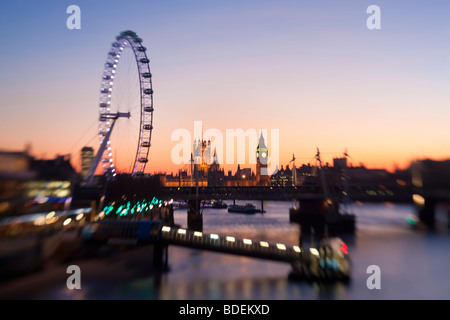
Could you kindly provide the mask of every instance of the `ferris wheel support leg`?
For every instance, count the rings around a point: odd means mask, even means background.
[[[92,185],[93,180],[97,167],[110,139],[110,138],[116,119],[113,119],[112,122],[110,129],[105,136],[95,157],[93,160],[91,165],[85,178],[85,182],[87,182],[87,186]]]

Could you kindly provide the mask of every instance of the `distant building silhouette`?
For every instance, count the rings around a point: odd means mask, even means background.
[[[271,182],[267,167],[269,153],[267,148],[265,144],[264,138],[261,132],[256,152],[256,185],[263,186],[269,186]]]
[[[27,151],[0,151],[0,179],[9,177],[14,178],[20,178],[18,177],[27,178],[32,178],[34,175],[30,170],[33,157],[30,156]]]
[[[216,150],[214,150],[213,159],[208,171],[208,186],[224,186],[225,180],[225,178],[224,169],[221,169],[219,163]]]
[[[269,153],[265,143],[264,138],[261,133],[256,151],[256,172],[253,172],[251,168],[243,168],[239,163],[234,176],[230,170],[225,176],[224,169],[220,167],[216,150],[212,151],[211,140],[195,140],[194,142],[192,158],[189,166],[191,171],[189,175],[187,170],[180,170],[177,175],[171,174],[159,174],[162,185],[176,187],[189,186],[195,186],[197,179],[199,187],[210,186],[271,186],[271,178],[268,172],[267,164]],[[283,174],[290,174],[291,176],[283,183],[292,185],[292,172],[287,166],[287,171],[283,170]],[[198,177],[194,176],[197,169]]]
[[[207,177],[209,168],[212,162],[211,149],[211,140],[194,140],[194,164],[198,171],[200,177]]]
[[[39,211],[62,209],[66,198],[71,196],[72,188],[76,178],[76,173],[71,165],[69,156],[58,156],[54,159],[48,160],[41,160],[35,159],[25,151],[22,152],[0,151],[0,202],[6,205],[0,207],[0,217],[4,215],[16,215]]]
[[[94,156],[94,149],[91,147],[86,147],[88,146],[81,148],[81,176],[84,177],[85,177],[92,163]]]
[[[274,174],[270,176],[271,185],[273,186],[284,187],[291,186],[293,185],[292,176],[292,171],[287,165],[284,169],[282,165],[280,169]]]

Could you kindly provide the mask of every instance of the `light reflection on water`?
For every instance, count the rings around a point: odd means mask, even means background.
[[[171,271],[163,277],[159,291],[157,295],[159,299],[349,299],[448,299],[450,295],[450,277],[447,270],[450,265],[449,233],[445,231],[430,233],[412,230],[404,218],[416,212],[410,204],[353,204],[348,209],[357,216],[357,231],[355,236],[343,237],[349,246],[349,252],[352,262],[352,281],[348,284],[325,284],[293,282],[286,279],[291,267],[287,264],[170,246],[169,257]],[[265,214],[246,215],[238,214],[229,214],[226,209],[203,209],[203,232],[276,242],[292,245],[298,244],[299,236],[298,225],[290,224],[288,214],[291,202],[264,202]],[[369,276],[366,272],[368,266],[374,264],[381,267],[381,290],[369,290],[366,285],[366,281]],[[186,210],[176,210],[175,215],[175,222],[183,227],[187,226]],[[252,202],[258,207],[260,202]]]
[[[0,284],[0,298],[37,299],[181,299],[206,300],[210,299],[227,300],[295,300],[340,299],[450,299],[450,278],[448,271],[450,264],[450,232],[445,228],[448,217],[443,209],[438,210],[437,217],[441,228],[436,232],[428,232],[412,229],[404,218],[416,212],[411,205],[394,204],[353,204],[348,209],[357,216],[357,230],[354,236],[344,237],[352,264],[351,281],[347,284],[340,283],[328,284],[288,281],[288,275],[291,270],[290,264],[172,246],[168,249],[170,271],[159,277],[152,274],[152,247],[148,246],[101,258],[76,261],[82,270],[82,290],[68,290],[66,286],[66,264],[53,265],[36,274],[21,278],[7,284]],[[297,225],[289,223],[289,202],[264,202],[266,213],[253,215],[229,214],[226,209],[204,209],[204,232],[250,239],[294,245],[298,244],[300,232]],[[366,272],[369,265],[378,265],[381,270],[381,290],[369,290],[365,284],[369,276]],[[187,228],[187,210],[175,210],[175,223]],[[310,246],[309,240],[305,238],[305,245]]]

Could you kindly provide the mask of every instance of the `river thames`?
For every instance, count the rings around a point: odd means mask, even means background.
[[[352,281],[348,284],[337,283],[333,284],[301,283],[289,281],[288,276],[291,267],[286,264],[175,247],[169,249],[170,272],[163,278],[156,298],[161,299],[363,299],[450,299],[450,275],[448,271],[450,264],[450,233],[444,228],[447,224],[445,212],[441,209],[437,211],[438,229],[432,233],[423,231],[413,230],[406,219],[416,213],[412,205],[403,204],[382,203],[380,204],[351,204],[347,210],[357,216],[357,230],[355,235],[342,237],[349,247],[349,253],[352,263]],[[299,241],[299,229],[297,225],[289,223],[288,213],[291,202],[264,202],[265,214],[245,215],[228,213],[226,209],[204,209],[204,232],[296,245]],[[366,283],[369,275],[366,268],[371,265],[380,266],[381,276],[381,289],[368,289]],[[176,210],[174,221],[185,228],[187,224],[185,210]],[[304,245],[309,246],[311,241],[307,238]],[[145,280],[140,284],[145,286]]]
[[[401,299],[444,300],[450,299],[450,276],[448,271],[450,264],[450,233],[446,227],[448,218],[444,209],[437,210],[437,231],[413,230],[407,220],[415,213],[414,206],[407,204],[380,203],[376,204],[351,204],[347,211],[356,215],[356,235],[342,237],[348,246],[352,267],[350,283],[323,283],[290,281],[288,277],[291,268],[289,264],[173,246],[169,247],[169,272],[156,276],[151,271],[151,248],[147,246],[134,249],[115,255],[50,264],[41,271],[0,284],[0,299],[84,299],[195,300],[385,300]],[[295,245],[299,243],[299,227],[289,223],[289,209],[292,203],[268,201],[263,204],[267,213],[250,215],[228,213],[226,209],[203,209],[203,232],[222,235]],[[81,270],[81,290],[69,290],[66,285],[67,274],[66,269],[68,264],[78,264]],[[377,265],[380,269],[380,289],[369,289],[366,284],[368,278],[367,267]],[[174,212],[175,223],[183,227],[187,226],[186,210],[179,209]],[[306,247],[317,245],[307,238],[303,241]]]

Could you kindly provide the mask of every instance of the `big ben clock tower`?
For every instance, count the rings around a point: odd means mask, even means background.
[[[270,178],[267,171],[268,157],[268,151],[263,138],[262,131],[261,133],[256,152],[256,179],[257,185],[264,186],[269,186],[270,184]]]

